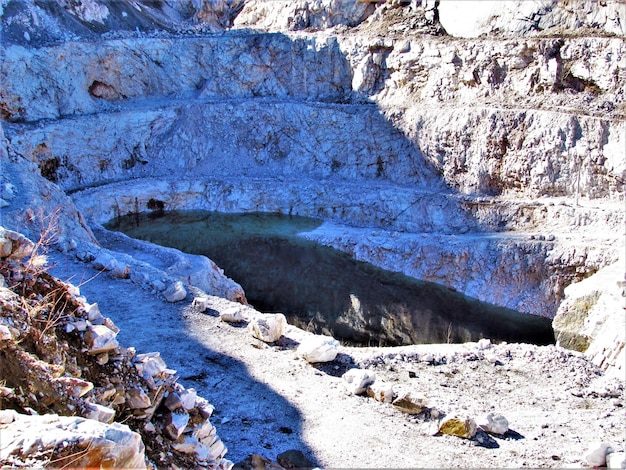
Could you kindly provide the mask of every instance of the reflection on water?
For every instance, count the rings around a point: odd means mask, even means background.
[[[550,320],[480,302],[434,283],[420,281],[355,260],[343,252],[297,237],[297,233],[312,230],[321,224],[320,220],[263,213],[229,214],[199,211],[174,211],[149,214],[136,214],[116,219],[108,225],[109,229],[121,231],[132,237],[175,248],[185,252],[206,255],[224,269],[226,274],[241,284],[250,303],[263,312],[283,312],[291,323],[313,332],[328,334],[350,343],[364,345],[396,345],[475,341],[484,337],[497,341],[522,342],[549,344],[555,342]]]

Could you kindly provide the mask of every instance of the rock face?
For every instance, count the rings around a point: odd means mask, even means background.
[[[621,1],[564,3],[556,0],[484,2],[464,14],[458,2],[222,1],[103,2],[98,0],[59,2],[45,12],[32,0],[13,0],[3,16],[0,111],[3,118],[1,202],[7,228],[29,230],[34,237],[41,231],[33,208],[42,207],[42,216],[59,208],[57,243],[63,249],[88,259],[99,255],[95,238],[107,249],[133,252],[139,259],[122,259],[108,271],[162,293],[173,281],[194,285],[207,281],[207,293],[245,302],[243,291],[220,276],[179,278],[195,269],[184,263],[165,266],[154,257],[116,241],[96,226],[120,214],[173,209],[206,209],[226,211],[271,211],[321,217],[333,223],[312,236],[364,260],[423,279],[438,282],[478,299],[553,318],[568,286],[617,261],[624,248],[622,225],[626,143],[624,79],[626,51],[623,39],[626,12]],[[157,273],[144,263],[161,265]]]
[[[625,276],[626,270],[623,257],[620,261],[602,269],[592,276],[579,283],[570,285],[565,291],[565,300],[561,303],[557,314],[553,322],[557,344],[564,347],[586,353],[597,366],[606,371],[609,375],[621,378],[626,370],[626,350],[623,332],[626,328],[626,320],[623,313],[626,281]]]

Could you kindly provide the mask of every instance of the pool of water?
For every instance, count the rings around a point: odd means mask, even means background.
[[[457,343],[489,338],[494,341],[525,342],[537,344],[552,344],[555,340],[550,320],[481,302],[434,283],[416,280],[402,274],[384,270],[367,263],[354,260],[350,255],[303,238],[297,234],[315,229],[323,222],[317,219],[262,213],[231,214],[201,211],[173,211],[135,214],[115,219],[107,225],[108,229],[123,232],[129,236],[190,253],[206,255],[224,269],[225,274],[241,284],[251,305],[263,312],[283,312],[290,323],[313,332],[328,334],[349,344],[386,346],[426,343]]]

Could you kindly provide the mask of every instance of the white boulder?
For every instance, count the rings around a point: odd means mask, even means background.
[[[90,348],[89,351],[90,354],[98,354],[116,349],[120,345],[116,339],[117,334],[105,325],[92,325],[91,328],[86,331],[85,335],[85,339]]]
[[[314,335],[306,338],[302,341],[296,351],[299,357],[301,357],[310,363],[330,362],[335,359],[339,351],[340,342],[330,336],[320,335]]]
[[[603,442],[597,441],[599,442],[593,442],[588,448],[583,457],[583,460],[589,465],[593,467],[602,467],[606,465],[607,461],[607,456],[612,450],[612,449],[609,443]]]
[[[234,323],[242,323],[248,320],[248,316],[246,314],[246,307],[242,306],[232,306],[220,312],[220,319],[225,322]]]
[[[276,313],[278,314],[258,314],[251,320],[248,327],[252,335],[259,340],[269,343],[275,342],[282,336],[287,323],[284,314]]]
[[[614,452],[608,454],[606,458],[606,465],[608,469],[626,469],[626,453],[622,452]]]
[[[503,415],[495,413],[488,413],[477,420],[476,423],[481,429],[487,433],[491,434],[502,435],[506,433],[509,429],[509,424],[507,419]]]
[[[393,384],[382,382],[377,381],[368,387],[366,391],[368,396],[377,400],[384,403],[392,403],[396,395]]]
[[[180,281],[176,281],[165,290],[163,294],[167,302],[174,303],[183,300],[187,296],[187,292],[182,282]]]
[[[367,370],[354,368],[347,371],[342,377],[344,385],[349,394],[358,395],[365,393],[368,387],[374,383],[376,379],[375,373]]]

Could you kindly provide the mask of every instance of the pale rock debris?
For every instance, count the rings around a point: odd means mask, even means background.
[[[607,468],[612,469],[626,469],[626,453],[622,452],[612,452],[607,455],[606,460],[606,464]]]
[[[398,394],[397,398],[393,399],[392,405],[399,410],[409,414],[419,414],[425,410],[428,405],[428,399],[421,393],[414,391],[405,391]]]
[[[583,460],[589,465],[593,467],[602,467],[606,465],[607,459],[607,455],[612,452],[612,448],[610,444],[606,442],[595,442],[590,444],[588,448],[585,452],[583,456]]]
[[[286,318],[283,314],[277,313],[271,314],[257,314],[249,323],[248,328],[252,335],[254,337],[267,343],[272,343],[278,340],[282,336],[287,323]]]
[[[495,413],[487,413],[487,414],[476,420],[476,424],[484,431],[490,434],[502,435],[506,433],[509,429],[509,424],[507,419],[503,415]]]
[[[383,403],[392,403],[395,397],[396,397],[396,393],[393,384],[388,383],[380,381],[377,381],[368,387],[366,391],[368,396],[374,399]]]
[[[296,351],[297,355],[310,363],[320,363],[333,361],[336,357],[339,351],[340,342],[332,337],[324,335],[313,335],[302,340]]]
[[[163,295],[168,302],[173,303],[178,302],[182,300],[187,296],[187,292],[182,282],[180,281],[176,281],[167,288],[163,293]]]
[[[348,393],[354,395],[359,395],[365,393],[368,387],[374,383],[376,379],[375,373],[371,371],[363,369],[352,368],[342,375],[343,383]]]
[[[97,354],[110,351],[116,349],[119,345],[116,336],[117,334],[105,325],[92,325],[85,333],[85,339],[90,348],[89,351],[90,354]]]

